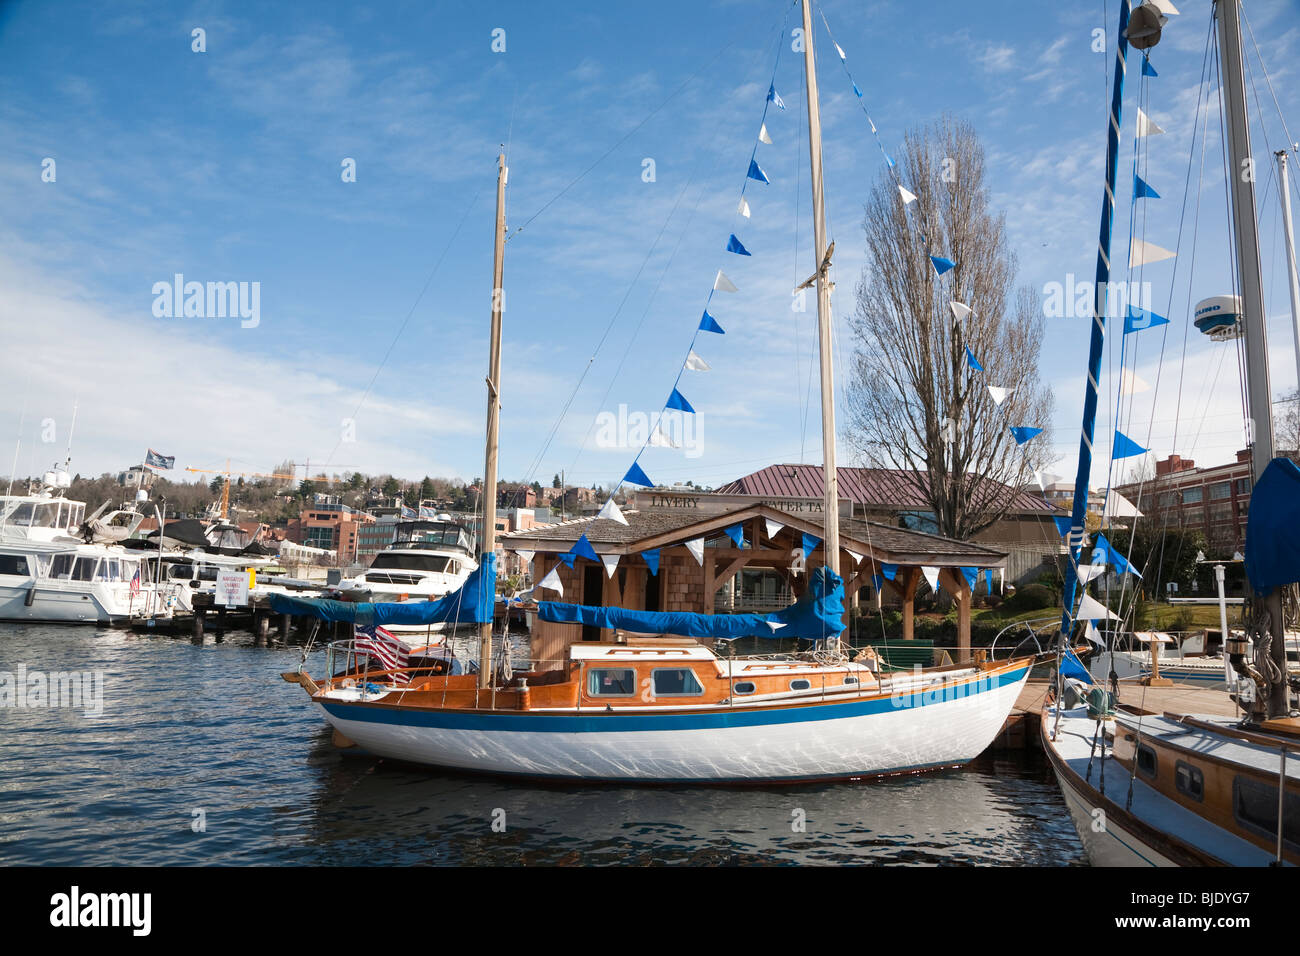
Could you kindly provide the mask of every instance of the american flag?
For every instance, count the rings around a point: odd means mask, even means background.
[[[408,667],[410,647],[391,633],[379,625],[363,626],[358,625],[355,630],[354,649],[358,655],[365,655],[377,660],[383,669],[390,670]],[[407,683],[410,677],[404,673],[397,673],[392,676],[397,683]]]
[[[139,593],[141,584],[140,570],[137,568],[130,582],[130,592],[132,595]]]

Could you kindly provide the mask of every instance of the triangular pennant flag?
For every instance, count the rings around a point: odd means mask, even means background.
[[[577,557],[581,557],[594,562],[599,560],[598,556],[584,532],[571,549],[571,553]]]
[[[1104,574],[1106,570],[1106,566],[1101,564],[1081,564],[1076,567],[1076,574],[1080,584],[1085,586],[1093,580]]]
[[[525,565],[531,565],[533,559],[535,555],[535,551],[529,550],[517,550],[515,553]]]
[[[1116,429],[1112,453],[1112,459],[1121,459],[1145,454],[1147,450]]]
[[[624,525],[629,525],[627,520],[611,496],[602,507],[597,516],[597,517],[617,522]]]
[[[564,592],[559,573],[559,565],[557,565],[534,587],[554,590],[562,597]]]
[[[985,579],[986,593],[991,594],[993,593],[993,569],[985,569],[983,573]]]
[[[895,580],[899,566],[898,564],[880,563],[880,572],[886,579],[891,581]]]
[[[689,540],[684,543],[687,548],[701,566],[703,565],[704,546],[705,542],[703,537]]]
[[[1139,176],[1135,174],[1134,179],[1134,199],[1149,198],[1158,199],[1162,197],[1146,182]]]
[[[849,549],[845,549],[852,559],[853,559],[855,566],[861,563],[865,556]]]
[[[675,387],[672,391],[666,404],[666,408],[679,410],[688,413],[694,413],[695,409],[691,405],[679,391]]]
[[[771,145],[773,141],[770,137],[764,122],[761,126],[759,137],[760,142]]]
[[[770,182],[767,176],[756,161],[752,159],[747,174],[747,178],[762,182],[766,184]]]
[[[938,582],[940,570],[938,567],[930,566],[922,566],[922,572],[925,579],[933,591],[938,591]]]
[[[880,574],[873,574],[872,579],[873,585],[877,593],[879,593],[883,589],[884,579]]]
[[[1124,369],[1120,373],[1121,389],[1121,394],[1134,394],[1144,392],[1150,390],[1152,386],[1138,375],[1130,370]]]
[[[656,423],[656,427],[649,440],[651,446],[657,447],[680,448],[679,444],[669,433],[664,430],[662,421]]]
[[[1091,621],[1096,620],[1119,620],[1121,619],[1093,597],[1085,593],[1082,595],[1078,611],[1075,616],[1077,620]]]
[[[802,535],[802,549],[805,557],[809,557],[820,543],[822,539],[805,531]]]
[[[712,332],[718,334],[725,334],[725,331],[709,313],[705,311],[698,327],[702,331]]]
[[[635,460],[625,475],[623,481],[629,483],[640,485],[646,487],[654,487],[654,483],[641,468]]]
[[[715,291],[722,291],[732,293],[738,292],[738,289],[726,275],[722,270],[719,270],[713,287]]]
[[[725,251],[744,256],[750,256],[751,254],[734,234],[730,234]]]
[[[961,302],[951,301],[950,307],[956,319],[963,320],[973,314],[973,310]]]
[[[969,347],[966,347],[966,357],[968,366],[973,370],[983,372],[984,370],[981,364],[976,359],[973,353]]]
[[[612,578],[618,566],[620,556],[617,554],[606,554],[600,556],[608,578]]]
[[[711,368],[707,362],[701,358],[698,354],[691,350],[684,364],[684,369],[695,371],[709,371]]]
[[[784,110],[785,106],[779,94],[775,91],[774,86],[769,86],[768,100],[773,103],[780,109]]]
[[[842,48],[836,43],[832,41],[839,56],[842,61],[846,61],[846,55]]]
[[[764,622],[770,627],[770,629],[774,632],[787,625],[783,622],[772,620],[768,620]]]
[[[559,560],[571,569],[573,569],[577,556],[571,551],[558,555]]]
[[[1134,237],[1132,241],[1129,265],[1133,267],[1163,261],[1175,257],[1176,253]]]
[[[929,256],[937,275],[941,276],[955,267],[955,262],[945,257],[937,256]]]
[[[1140,331],[1168,324],[1168,319],[1153,312],[1130,305],[1127,310],[1124,326],[1124,334]]]
[[[978,568],[972,567],[962,567],[960,570],[962,575],[965,580],[970,591],[973,594],[975,590],[979,574]]]
[[[1072,518],[1068,516],[1054,516],[1053,519],[1059,535],[1064,538],[1070,532]]]
[[[746,199],[742,196],[739,202],[738,209],[737,211],[746,218],[751,218],[751,211]],[[728,251],[731,251],[729,247]]]
[[[891,156],[887,153],[884,153],[884,157],[888,165],[891,169],[895,167],[895,162]]]
[[[1034,469],[1033,472],[1036,482],[1039,486],[1041,491],[1045,492],[1045,486],[1043,473],[1038,469]]]
[[[917,196],[899,184],[898,189],[905,206],[916,200]]]
[[[1084,635],[1087,640],[1095,644],[1104,651],[1106,648],[1106,644],[1101,638],[1094,622],[1090,620],[1086,624]]]
[[[1062,654],[1059,664],[1059,673],[1064,678],[1071,678],[1092,685],[1094,681],[1092,676],[1070,649],[1067,648]]]
[[[1136,136],[1139,137],[1163,134],[1165,131],[1160,127],[1140,108],[1137,109],[1137,127]]]
[[[774,540],[779,532],[784,528],[783,524],[767,517],[765,521],[767,537],[771,540]]]
[[[724,528],[724,533],[730,538],[737,548],[743,548],[744,542],[743,527],[740,523]]]
[[[1141,72],[1143,76],[1154,77],[1158,77],[1157,71],[1152,67],[1148,58],[1144,57],[1143,59]]]
[[[863,94],[862,92],[854,81],[851,81],[853,91],[858,98],[862,98]],[[875,132],[874,125],[873,123],[873,132]]]
[[[1043,432],[1042,428],[1027,426],[1011,426],[1010,431],[1018,445],[1022,445]]]
[[[1160,13],[1166,16],[1176,16],[1180,13],[1171,0],[1146,0],[1147,5],[1154,7]]]
[[[1000,406],[1009,396],[1015,390],[1011,388],[995,386],[987,386],[987,389],[996,406]]]
[[[641,556],[649,568],[651,574],[657,576],[659,567],[660,549],[656,548],[640,552]]]

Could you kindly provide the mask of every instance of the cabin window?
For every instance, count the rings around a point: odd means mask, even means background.
[[[1234,778],[1233,790],[1234,816],[1238,822],[1248,829],[1275,841],[1277,833],[1278,792],[1275,784],[1268,784],[1243,776],[1238,776]],[[1283,839],[1293,850],[1300,846],[1300,795],[1287,791],[1283,811]]]
[[[1136,762],[1138,770],[1148,777],[1155,778],[1157,773],[1157,760],[1155,752],[1151,747],[1139,744],[1137,748]]]
[[[1175,783],[1177,791],[1199,802],[1203,800],[1204,792],[1204,785],[1203,774],[1200,769],[1180,760],[1176,762],[1175,773]]]
[[[845,676],[843,679],[843,684],[848,685],[855,685],[859,683],[859,678],[852,676]]]
[[[98,561],[94,558],[81,557],[76,559],[75,563],[72,570],[72,579],[79,581],[94,581],[94,574]]]
[[[789,682],[790,691],[797,691],[808,690],[811,686],[810,681],[806,679],[796,679]]]
[[[623,669],[601,668],[588,671],[587,691],[590,696],[634,696],[636,692],[636,672],[632,669]]]
[[[739,695],[745,695],[752,694],[756,691],[756,686],[754,682],[747,681],[736,683],[733,687],[733,693]]]
[[[0,574],[17,575],[25,576],[29,574],[28,564],[26,556],[20,555],[0,555]]]
[[[687,668],[657,668],[652,672],[653,688],[656,696],[697,696],[703,694],[703,687],[692,670]]]
[[[69,554],[59,554],[54,557],[50,574],[51,577],[57,579],[70,579],[75,559],[75,555]]]

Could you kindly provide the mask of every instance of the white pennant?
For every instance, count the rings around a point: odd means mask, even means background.
[[[628,522],[615,502],[613,498],[609,498],[596,517],[617,522],[624,525],[628,525]]]
[[[761,127],[759,137],[760,142],[771,145],[772,141],[764,123]]]
[[[938,582],[940,570],[938,567],[928,566],[923,566],[922,571],[925,579],[933,590],[938,591]]]
[[[916,200],[917,196],[899,184],[898,188],[905,206]]]
[[[738,212],[744,217],[749,218],[751,214],[749,205],[744,197],[741,197],[738,209]]]
[[[1076,574],[1080,584],[1085,586],[1092,581],[1106,572],[1106,564],[1081,564],[1076,567]]]
[[[514,553],[526,564],[530,566],[535,555],[535,552],[530,550],[518,550]]]
[[[1136,136],[1138,137],[1163,134],[1165,131],[1160,127],[1140,108],[1137,109],[1137,129]]]
[[[848,549],[845,549],[849,555],[853,558],[855,565],[860,564],[864,557],[864,555],[858,553]]]
[[[686,360],[684,367],[689,370],[700,371],[709,371],[711,367],[698,354],[691,350]]]
[[[1097,645],[1103,650],[1105,650],[1105,642],[1101,639],[1095,624],[1093,621],[1089,620],[1086,625],[1085,634],[1086,639]]]
[[[1175,257],[1176,253],[1165,249],[1156,245],[1137,238],[1133,238],[1131,248],[1129,266],[1133,267],[1165,260]]]
[[[619,554],[604,554],[600,556],[608,578],[612,578],[619,563]]]
[[[1135,373],[1127,369],[1122,371],[1120,376],[1121,382],[1121,394],[1134,394],[1144,392],[1150,390],[1152,386],[1147,382]]]
[[[700,566],[703,566],[704,554],[704,538],[701,537],[685,542],[685,546],[695,558]]]
[[[953,301],[949,304],[956,319],[962,320],[973,314],[973,310],[961,302]]]
[[[663,430],[662,423],[657,423],[654,431],[650,437],[649,444],[656,447],[680,448],[680,446],[670,435]]]
[[[1036,481],[1039,486],[1041,491],[1045,492],[1045,488],[1044,477],[1042,471],[1038,469],[1034,469],[1033,473]]]
[[[765,520],[767,536],[770,540],[774,540],[779,533],[784,528],[783,524],[767,517]]]
[[[832,41],[836,49],[839,56],[842,61],[846,60],[846,55],[842,48],[836,43]]]
[[[782,622],[774,621],[765,621],[771,629],[774,632],[780,628],[786,626],[786,624]]]
[[[564,591],[559,574],[559,569],[560,565],[557,564],[536,586],[536,588],[544,588],[556,591],[563,597]]]
[[[994,386],[986,386],[996,406],[1000,406],[1009,396],[1015,390],[1011,388]]]
[[[1084,594],[1081,599],[1076,619],[1090,621],[1101,619],[1109,619],[1120,620],[1120,618],[1091,596]]]
[[[738,289],[726,275],[722,270],[719,270],[715,279],[714,288],[715,291],[722,291],[732,293],[738,292]]]

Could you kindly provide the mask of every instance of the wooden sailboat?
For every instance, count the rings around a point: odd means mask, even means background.
[[[1090,862],[1096,865],[1168,866],[1300,864],[1300,763],[1288,752],[1300,745],[1300,721],[1292,716],[1293,679],[1287,677],[1280,586],[1254,587],[1256,655],[1250,655],[1245,637],[1229,637],[1225,653],[1247,692],[1236,694],[1247,713],[1245,720],[1171,713],[1113,711],[1110,698],[1098,688],[1075,707],[1074,692],[1064,684],[1042,718],[1041,739]],[[1295,500],[1295,492],[1280,482],[1293,481],[1300,473],[1287,459],[1274,459],[1263,301],[1253,177],[1230,175],[1237,274],[1240,282],[1250,409],[1256,424],[1253,443],[1254,491],[1246,544],[1248,570],[1253,558],[1278,538],[1294,540],[1300,529],[1300,510],[1274,503]],[[1250,154],[1238,0],[1216,0],[1220,60],[1231,169],[1243,169]],[[1145,10],[1145,47],[1159,40],[1149,4],[1131,11],[1129,0],[1123,0],[1111,120],[1112,142],[1099,262],[1107,257],[1125,57],[1133,14]],[[1284,582],[1300,579],[1300,563],[1266,568],[1273,580]],[[1086,499],[1087,463],[1081,448],[1080,482],[1074,500]],[[1089,407],[1095,410],[1096,374],[1089,380]],[[1067,603],[1062,633],[1069,635],[1071,606]],[[1091,423],[1085,411],[1085,439],[1091,436]],[[1094,323],[1095,346],[1104,324]]]
[[[557,666],[520,673],[494,667],[490,609],[472,618],[481,628],[478,674],[444,674],[424,665],[380,670],[356,661],[354,648],[333,647],[327,678],[318,683],[301,671],[283,675],[304,688],[343,738],[372,754],[434,766],[509,775],[594,781],[721,783],[867,777],[962,765],[982,753],[1003,726],[1035,659],[983,660],[885,675],[872,662],[848,660],[840,646],[844,588],[837,571],[840,554],[830,320],[830,259],[823,206],[820,125],[810,2],[803,0],[803,20],[814,213],[822,398],[827,564],[810,573],[809,598],[768,619],[630,611],[631,632],[661,634],[571,646]],[[768,626],[790,626],[784,634],[819,637],[817,654],[740,658],[720,657],[693,636]],[[494,302],[485,486],[485,531],[478,592],[461,605],[482,608],[484,587],[490,606],[501,316]],[[504,158],[498,192],[495,280],[500,289],[504,232]],[[543,604],[543,613],[568,614],[567,621],[618,609]]]

